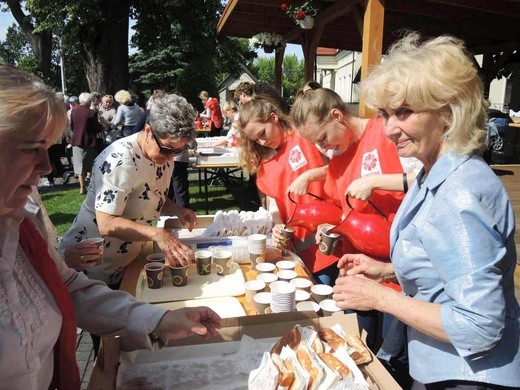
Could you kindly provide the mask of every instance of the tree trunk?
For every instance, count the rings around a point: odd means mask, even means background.
[[[13,16],[26,36],[34,55],[38,62],[38,66],[43,78],[47,83],[50,78],[51,72],[52,32],[51,30],[43,30],[37,33],[33,32],[36,27],[31,21],[31,18],[23,12],[20,1],[6,1]]]
[[[79,26],[79,38],[84,67],[90,91],[96,91],[102,94],[108,93],[112,94],[121,89],[127,89],[129,84],[128,57],[128,43],[129,14],[130,6],[128,1],[122,0],[110,0],[102,3],[102,10],[103,16],[98,22]]]

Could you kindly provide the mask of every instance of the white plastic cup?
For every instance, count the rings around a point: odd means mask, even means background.
[[[291,285],[292,284],[298,289],[303,290],[309,292],[312,285],[312,283],[309,279],[303,278],[295,278],[290,281]]]
[[[294,261],[286,260],[282,260],[277,262],[276,263],[276,267],[280,270],[294,270],[296,266],[296,264]]]
[[[323,299],[319,304],[320,307],[324,316],[330,316],[334,313],[338,311],[343,310],[337,306],[335,301],[332,299]]]
[[[270,306],[272,297],[270,292],[259,292],[253,296],[253,299],[255,307],[259,315],[260,314],[267,314],[271,313],[271,311]]]
[[[255,265],[255,268],[258,274],[265,273],[271,273],[275,271],[276,267],[275,265],[271,263],[266,262],[264,263],[260,263]]]
[[[262,292],[264,291],[266,287],[266,283],[260,280],[250,280],[245,283],[245,293],[246,303],[249,309],[252,310],[255,308],[253,298],[257,293]]]
[[[276,274],[280,280],[289,282],[291,280],[297,277],[297,273],[295,271],[291,270],[286,270],[285,269],[278,271]]]
[[[316,284],[318,285],[313,285],[311,288],[311,293],[314,300],[319,303],[325,299],[329,299],[332,297],[333,289],[331,286],[324,284]]]

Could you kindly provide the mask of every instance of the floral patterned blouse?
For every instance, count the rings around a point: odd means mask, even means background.
[[[109,214],[122,217],[143,225],[150,225],[159,218],[161,210],[165,202],[173,170],[173,163],[167,163],[163,165],[156,164],[144,157],[140,147],[137,142],[138,132],[115,142],[105,149],[96,159],[93,167],[91,180],[85,200],[71,227],[65,235],[60,245],[62,251],[73,243],[89,238],[101,236],[96,221],[95,214],[96,210]],[[102,264],[86,270],[89,278],[103,281],[110,285],[118,283],[122,278],[126,266],[137,257],[146,243],[142,241],[127,241],[117,238],[105,236],[105,243],[104,260]]]

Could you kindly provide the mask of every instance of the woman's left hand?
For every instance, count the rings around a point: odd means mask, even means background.
[[[195,213],[190,209],[185,208],[180,206],[178,206],[178,207],[175,211],[175,213],[183,226],[188,225],[188,230],[191,232],[196,225],[197,221],[197,217]]]
[[[156,334],[165,342],[170,339],[176,339],[185,338],[197,334],[207,338],[211,335],[215,335],[221,326],[221,317],[210,308],[201,306],[201,307],[184,308],[167,312],[158,324],[152,333]]]
[[[312,175],[309,170],[301,174],[295,179],[293,181],[289,186],[286,191],[286,193],[293,193],[299,195],[306,195],[308,191],[307,190],[309,185],[312,181]]]
[[[376,175],[368,176],[356,179],[351,182],[346,191],[345,195],[350,195],[351,197],[365,201],[370,198],[372,193],[375,188],[374,180]]]
[[[333,298],[336,302],[337,306],[344,309],[350,309],[366,311],[375,309],[378,297],[385,293],[384,292],[385,287],[382,286],[377,282],[360,275],[354,276],[343,276],[336,279],[336,283],[333,289]]]

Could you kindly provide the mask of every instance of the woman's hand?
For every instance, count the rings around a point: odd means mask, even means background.
[[[382,286],[377,282],[360,275],[354,276],[343,276],[336,279],[335,285],[333,288],[333,298],[336,302],[337,306],[343,309],[363,310],[364,311],[376,309],[378,299],[388,288]]]
[[[321,237],[321,230],[322,228],[326,230],[327,230],[335,226],[336,225],[328,224],[322,224],[317,227],[317,230],[315,236],[317,246],[318,245],[320,244],[322,240]]]
[[[198,307],[188,308],[189,307],[167,312],[160,321],[152,333],[160,337],[165,342],[170,339],[177,339],[189,337],[196,334],[200,335],[206,338],[210,335],[215,335],[221,326],[221,320],[220,316],[208,307]]]
[[[286,193],[293,193],[299,195],[306,195],[307,193],[308,186],[314,179],[312,175],[311,171],[306,171],[301,174],[295,179],[293,181],[289,186],[286,191]]]
[[[372,176],[367,176],[353,180],[347,189],[345,195],[348,195],[352,197],[360,200],[365,201],[371,196],[373,190],[377,188],[376,185],[377,175],[370,175]]]
[[[370,279],[377,281],[381,281],[389,279],[393,276],[393,267],[391,263],[382,262],[369,257],[363,254],[345,254],[339,259],[338,264],[339,272],[340,276],[345,276],[362,275]]]
[[[102,255],[101,249],[96,246],[96,244],[89,242],[79,242],[73,244],[65,249],[63,257],[64,257],[64,260],[69,267],[78,270],[82,270],[90,268],[96,266],[101,259]]]
[[[283,224],[275,224],[272,230],[272,240],[276,247],[281,249],[284,248],[288,249],[292,248],[292,244],[291,240],[282,233],[282,229],[286,226]]]
[[[194,257],[194,253],[192,249],[188,246],[184,244],[177,239],[166,230],[162,229],[157,229],[158,231],[156,235],[154,236],[154,240],[162,251],[170,261],[170,264],[177,262],[184,266],[189,265]]]
[[[196,225],[197,221],[197,217],[195,213],[190,209],[185,208],[177,205],[177,207],[174,212],[179,219],[182,225],[183,226],[188,225],[188,230],[191,232]]]

